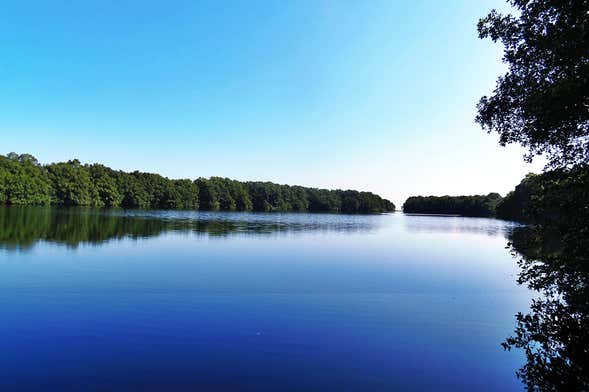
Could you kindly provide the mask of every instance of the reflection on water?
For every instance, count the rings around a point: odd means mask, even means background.
[[[405,221],[405,226],[409,232],[424,233],[460,233],[483,234],[491,236],[502,236],[507,237],[515,227],[519,226],[517,223],[485,218],[475,218],[440,215],[406,214],[412,218]]]
[[[0,208],[0,391],[97,391],[116,390],[167,391],[363,391],[516,390],[522,386],[513,373],[526,358],[516,350],[506,354],[499,344],[513,329],[513,315],[529,304],[529,291],[513,282],[518,269],[505,247],[505,235],[514,225],[489,219],[405,216],[401,214],[371,215],[267,214],[31,208]]]
[[[225,236],[233,234],[247,235],[274,234],[293,232],[368,232],[375,229],[377,222],[373,219],[360,215],[310,214],[248,213],[201,212],[193,211],[167,211],[109,210],[74,208],[67,209],[36,207],[0,207],[0,248],[13,249],[27,249],[39,241],[58,243],[74,247],[82,243],[98,244],[113,239],[130,238],[134,239],[152,237],[171,231],[176,232],[188,232],[213,236]]]
[[[570,231],[566,225],[564,233],[560,233],[557,228],[525,227],[515,230],[510,237],[511,245],[521,270],[518,277],[518,282],[542,294],[532,301],[529,312],[520,312],[516,315],[517,325],[513,335],[502,344],[507,349],[516,348],[524,350],[527,361],[517,374],[530,390],[571,391],[589,391],[589,253],[588,233],[582,230]]]

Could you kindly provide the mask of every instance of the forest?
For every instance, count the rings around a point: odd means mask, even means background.
[[[395,211],[395,204],[370,192],[361,192],[353,190],[331,190],[278,184],[270,182],[244,182],[218,177],[191,179],[172,179],[153,173],[117,171],[100,164],[82,164],[78,159],[44,165],[40,164],[35,157],[29,154],[10,153],[5,156],[0,155],[0,205],[47,205],[68,206],[117,207],[129,209],[179,209],[221,211],[294,212],[359,213],[365,214]]]
[[[578,198],[579,200],[589,200],[589,165],[578,165],[570,169],[559,169],[549,170],[540,174],[528,173],[512,191],[502,198],[497,192],[486,195],[460,196],[413,196],[408,198],[403,205],[403,212],[408,213],[435,214],[444,214],[474,217],[490,217],[530,224],[541,223],[548,219],[563,215],[563,205],[564,199]],[[545,202],[551,197],[555,200],[551,203]],[[562,200],[557,200],[553,195],[558,195]],[[540,204],[543,208],[537,208]]]
[[[495,216],[496,207],[501,202],[502,198],[498,193],[491,193],[487,195],[459,196],[413,196],[408,198],[403,205],[403,213],[439,214],[458,215],[473,217],[491,217]]]

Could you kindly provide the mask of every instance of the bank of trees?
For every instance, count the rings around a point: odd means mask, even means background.
[[[584,203],[589,199],[589,165],[577,165],[571,168],[563,168],[546,171],[540,174],[528,173],[515,188],[504,197],[496,193],[491,193],[487,195],[461,196],[413,196],[408,198],[403,206],[403,212],[408,213],[437,214],[446,214],[477,217],[491,217],[523,223],[536,224],[555,219],[568,214],[563,206],[564,203],[572,204],[573,202]]]
[[[40,166],[35,158],[27,154],[19,155],[12,153],[5,157],[0,155],[0,199],[4,204],[21,205],[43,205],[51,203],[53,198],[53,194],[52,185],[46,169]]]
[[[409,197],[405,202],[403,206],[403,212],[408,213],[437,214],[445,214],[466,216],[473,217],[491,217],[495,216],[496,207],[502,198],[498,193],[491,193],[487,195],[459,196],[417,196]]]
[[[513,191],[508,193],[497,206],[496,216],[502,219],[534,224],[544,224],[548,221],[552,222],[557,221],[562,225],[571,219],[571,206],[576,205],[579,217],[587,213],[589,209],[585,205],[589,199],[589,165],[577,165],[571,168],[563,168],[547,171],[540,174],[528,174]]]
[[[329,190],[276,184],[269,182],[243,182],[219,177],[174,180],[152,173],[117,171],[100,164],[81,164],[78,160],[42,165],[31,155],[10,153],[6,156],[0,155],[0,204],[11,205],[46,205],[170,209],[196,209],[216,211],[304,212],[375,213],[394,211],[395,207],[393,203],[372,193],[349,190]]]
[[[521,182],[498,203],[496,212],[496,216],[501,219],[529,223],[532,221],[532,214],[531,205],[532,199],[538,197],[545,174],[537,174],[529,173]]]

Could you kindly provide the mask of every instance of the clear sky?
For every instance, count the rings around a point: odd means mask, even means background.
[[[4,1],[0,15],[0,153],[29,152],[45,163],[77,158],[84,162],[100,162],[117,169],[151,171],[175,178],[218,175],[243,180],[262,180],[329,188],[348,188],[373,191],[401,205],[406,196],[420,194],[471,194],[495,191],[505,194],[529,171],[540,171],[542,163],[524,164],[520,147],[499,147],[496,135],[486,135],[474,121],[476,101],[492,90],[497,76],[505,70],[499,45],[477,39],[476,22],[492,8],[505,8],[502,0],[398,1],[391,0],[227,1],[94,1],[72,2]]]

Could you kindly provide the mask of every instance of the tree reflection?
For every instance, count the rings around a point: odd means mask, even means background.
[[[533,301],[529,312],[516,314],[517,325],[514,334],[503,343],[505,349],[518,348],[524,350],[527,360],[526,364],[517,373],[529,390],[570,391],[589,391],[589,208],[586,203],[589,198],[589,171],[585,169],[573,171],[564,176],[554,175],[554,180],[546,183],[534,202],[533,208],[535,225],[514,230],[510,238],[511,249],[518,258],[521,271],[517,281],[542,294]]]
[[[74,248],[82,243],[99,244],[110,240],[125,238],[137,239],[157,236],[167,232],[183,232],[209,236],[222,237],[230,235],[255,235],[310,231],[343,231],[347,232],[368,231],[373,228],[374,223],[361,216],[324,216],[320,219],[296,217],[292,214],[281,218],[280,214],[269,215],[219,213],[177,212],[172,215],[168,212],[148,211],[150,212],[81,208],[23,207],[0,207],[0,248],[9,249],[25,249],[30,248],[40,241],[63,244]]]

